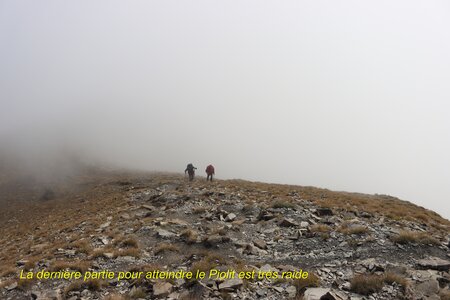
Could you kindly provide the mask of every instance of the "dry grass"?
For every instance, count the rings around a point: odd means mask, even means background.
[[[226,236],[228,232],[229,229],[228,229],[224,227],[214,227],[216,228],[212,228],[209,233],[212,235],[218,234],[218,235],[222,236]]]
[[[295,286],[297,291],[297,295],[299,295],[304,292],[305,288],[312,287],[319,287],[320,285],[320,278],[316,275],[313,273],[309,273],[307,278],[299,280],[291,280],[293,286],[294,285]]]
[[[110,253],[114,254],[115,251],[113,247],[108,246],[108,247],[96,249],[93,251],[92,252],[90,258],[94,259],[99,257],[108,258],[106,255],[106,253]]]
[[[396,283],[400,285],[404,288],[405,288],[409,285],[408,284],[407,280],[403,277],[397,274],[390,272],[388,272],[384,274],[384,276],[383,281],[388,284],[391,284]]]
[[[315,224],[311,226],[310,230],[311,232],[328,233],[331,231],[331,227],[327,225],[323,224]]]
[[[337,231],[346,235],[350,235],[355,234],[359,235],[368,233],[368,229],[366,226],[358,225],[354,225],[347,223],[349,222],[345,222],[341,224],[341,225],[337,230]]]
[[[218,266],[219,265],[224,265],[227,263],[227,259],[219,254],[218,253],[210,252],[206,252],[206,255],[202,254],[204,255],[200,260],[193,263],[191,267],[191,272],[195,273],[194,274],[198,271],[208,272],[210,270]]]
[[[97,279],[93,280],[91,280],[93,279],[85,281],[81,280],[74,281],[67,286],[64,290],[65,295],[67,296],[69,292],[74,291],[79,291],[83,289],[88,289],[92,291],[97,291],[99,290],[107,284],[105,281]]]
[[[445,232],[450,230],[450,221],[443,218],[434,212],[406,201],[387,195],[371,195],[355,193],[341,192],[336,192],[328,190],[311,187],[299,187],[301,197],[305,199],[309,199],[321,206],[336,209],[343,209],[352,212],[357,212],[364,211],[374,215],[382,215],[390,219],[397,220],[407,219],[426,224],[438,231]]]
[[[52,263],[49,269],[49,271],[53,272],[67,269],[82,272],[82,273],[87,271],[91,266],[91,262],[87,261],[75,260],[77,261],[69,261],[57,260]]]
[[[404,230],[406,231],[401,231],[398,235],[394,236],[391,237],[391,240],[396,243],[403,244],[414,243],[423,244],[428,245],[426,244],[438,245],[439,241],[434,238],[427,233],[425,232],[418,232],[408,231]]]
[[[103,298],[103,300],[127,300],[130,298],[119,294],[110,294],[112,295],[108,295]]]
[[[382,289],[384,280],[383,276],[373,275],[356,275],[351,281],[351,291],[355,292],[356,293],[364,295],[368,295],[379,291]]]
[[[70,239],[61,243],[61,235],[68,235],[76,228],[81,228],[84,236],[89,234],[91,223],[80,224],[85,221],[97,219],[102,212],[109,209],[114,210],[123,203],[124,190],[112,185],[103,184],[112,178],[125,176],[118,173],[90,172],[82,176],[75,176],[60,181],[57,186],[51,188],[55,191],[55,198],[43,202],[39,201],[40,191],[40,185],[31,181],[28,186],[10,187],[10,192],[2,193],[2,199],[9,202],[8,206],[2,206],[0,213],[0,223],[3,233],[8,233],[0,237],[0,244],[7,245],[11,242],[15,245],[0,248],[1,263],[0,261],[0,270],[23,258],[23,253],[29,253],[39,260],[43,258],[52,259],[54,255],[50,248],[45,247],[33,249],[32,246],[45,242],[52,246],[59,244],[59,248],[77,248],[78,252],[85,253],[89,251],[82,244],[76,245],[70,244]],[[81,200],[83,201],[88,209],[80,209]],[[31,261],[26,267],[29,269],[35,267]],[[29,241],[28,237],[32,235],[36,237],[34,241]],[[14,177],[10,177],[9,180],[14,181]],[[8,222],[8,220],[17,220],[14,222]],[[77,237],[71,237],[72,242]]]
[[[198,207],[194,207],[192,210],[193,213],[196,214],[202,214],[206,212],[207,210],[207,208],[202,206],[196,206]]]
[[[82,253],[88,254],[91,250],[91,248],[90,244],[85,240],[83,238],[72,243],[73,244],[69,245],[77,250],[77,252]]]
[[[122,247],[129,248],[139,248],[139,244],[136,238],[132,237],[128,238],[127,238],[121,241],[120,244]]]
[[[270,207],[275,208],[288,208],[292,209],[295,208],[295,204],[286,200],[281,200],[279,199],[271,203]]]
[[[187,229],[183,231],[182,231],[180,235],[181,238],[188,244],[193,244],[197,242],[198,235],[197,231],[196,231],[192,229]]]
[[[17,272],[16,268],[12,267],[8,267],[6,268],[0,273],[0,277],[6,277],[8,276],[17,274]]]
[[[162,243],[158,245],[157,245],[154,251],[154,253],[155,255],[162,254],[166,252],[180,252],[180,247],[177,246],[173,244],[167,243]]]
[[[120,256],[131,256],[137,258],[141,257],[140,256],[140,252],[139,249],[133,248],[126,248],[128,249],[123,249],[115,250],[113,253],[114,257],[116,258]]]
[[[450,300],[450,290],[447,289],[447,290],[442,289],[439,293],[440,299],[443,300]]]
[[[1,281],[0,284],[0,289],[1,289],[14,283],[15,282],[17,281],[14,279],[7,279],[9,280]]]
[[[24,265],[24,270],[27,271],[31,270],[32,269],[36,266],[36,264],[40,259],[40,257],[32,257],[28,258],[26,263]]]
[[[134,299],[145,298],[146,298],[147,294],[147,292],[141,287],[137,287],[139,288],[132,289],[129,294],[130,298]]]
[[[22,289],[23,290],[27,290],[31,288],[32,286],[37,280],[36,278],[32,279],[19,279],[17,282],[18,288]]]

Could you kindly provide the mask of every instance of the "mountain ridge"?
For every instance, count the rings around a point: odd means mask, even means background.
[[[217,180],[209,184],[202,176],[189,183],[181,174],[96,170],[74,175],[43,185],[32,180],[15,186],[7,194],[8,182],[0,184],[3,205],[0,217],[3,248],[0,253],[0,295],[6,299],[32,298],[37,299],[126,299],[130,298],[197,299],[261,298],[272,299],[289,298],[312,299],[322,292],[323,299],[422,299],[448,299],[449,267],[449,242],[450,222],[434,212],[391,196],[331,191],[327,189],[236,180]],[[117,285],[117,280],[79,281],[19,279],[19,273],[26,271],[34,273],[44,270],[78,270],[83,273],[103,269],[117,272],[133,270],[180,270],[260,271],[278,273],[302,270],[310,274],[309,279],[282,278],[207,280],[127,280]],[[12,204],[16,194],[22,198]],[[20,194],[20,187],[28,189]]]

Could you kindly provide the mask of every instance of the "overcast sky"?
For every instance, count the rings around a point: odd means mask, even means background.
[[[72,149],[87,157],[133,168],[183,172],[187,163],[192,162],[202,176],[206,164],[214,163],[218,178],[232,178],[323,187],[330,189],[393,195],[431,209],[448,218],[450,214],[450,4],[445,1],[96,1],[0,1],[0,145],[15,145],[20,153],[36,152],[48,154],[57,148]]]

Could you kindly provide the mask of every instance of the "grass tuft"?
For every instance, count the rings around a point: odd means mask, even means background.
[[[427,244],[438,245],[439,241],[428,234],[424,232],[402,231],[396,236],[392,236],[391,239],[393,242],[401,244],[415,243],[427,245]]]
[[[356,293],[364,295],[369,295],[373,293],[377,292],[381,290],[383,286],[384,279],[382,276],[374,275],[356,275],[351,281],[351,286],[350,290]]]

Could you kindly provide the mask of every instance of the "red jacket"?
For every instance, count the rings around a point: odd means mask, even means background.
[[[212,165],[208,165],[205,171],[206,171],[207,174],[210,175],[214,174],[215,171],[213,166]]]

